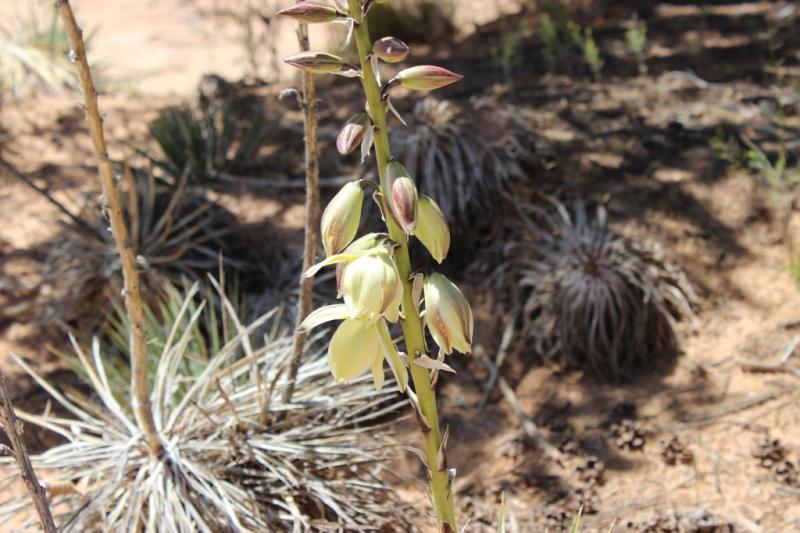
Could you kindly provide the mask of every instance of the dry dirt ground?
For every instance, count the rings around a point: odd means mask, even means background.
[[[521,531],[563,531],[583,505],[585,531],[688,532],[800,532],[800,441],[798,401],[800,318],[800,293],[788,267],[787,241],[759,178],[719,160],[711,143],[722,134],[747,134],[772,155],[783,144],[791,166],[797,163],[800,108],[796,86],[797,35],[778,33],[783,63],[768,63],[781,9],[799,8],[796,2],[707,2],[704,10],[689,2],[584,2],[573,2],[578,22],[592,26],[607,63],[603,82],[594,82],[585,70],[550,74],[543,64],[535,11],[495,21],[498,8],[482,1],[472,20],[459,20],[459,45],[420,46],[424,53],[467,75],[464,85],[443,94],[464,106],[470,96],[481,95],[504,107],[514,106],[530,129],[530,144],[536,152],[528,183],[518,184],[523,201],[532,190],[606,202],[615,230],[657,239],[667,245],[698,290],[697,318],[682,322],[682,354],[674,360],[655,363],[630,384],[606,385],[576,371],[562,372],[539,365],[524,343],[515,340],[502,371],[520,405],[562,457],[560,466],[525,437],[519,420],[496,389],[483,410],[477,408],[489,377],[481,356],[495,357],[505,323],[474,269],[464,274],[477,317],[475,355],[458,362],[459,376],[443,380],[441,408],[451,429],[449,461],[459,469],[455,487],[462,517],[473,517],[466,531],[491,531],[502,493]],[[102,98],[113,158],[131,157],[131,145],[147,144],[146,123],[163,106],[193,98],[198,78],[209,70],[234,79],[248,74],[234,25],[214,26],[179,0],[136,3],[75,0],[78,16],[97,29],[97,45],[114,66],[109,72],[129,85]],[[0,189],[0,368],[10,376],[19,404],[31,408],[42,405],[42,396],[6,357],[10,350],[32,360],[45,375],[67,376],[47,347],[64,345],[63,331],[42,325],[31,303],[42,293],[43,244],[58,234],[59,213],[41,197],[11,177],[3,176]],[[2,103],[2,154],[67,205],[80,205],[82,196],[95,190],[92,157],[81,114],[73,94],[41,94]],[[246,222],[266,221],[295,237],[302,218],[302,196],[293,193],[268,198],[237,188],[231,208]],[[637,9],[648,26],[647,76],[637,75],[636,62],[626,50],[623,31]],[[512,85],[487,51],[502,44],[502,35],[520,28],[523,36]],[[412,454],[398,460],[399,486],[424,509],[424,496],[414,481],[423,474]],[[322,124],[346,113],[348,94],[337,85],[323,111]],[[409,421],[396,439],[403,444],[416,442],[417,434]],[[30,444],[37,450],[51,441],[32,431]],[[777,81],[771,68],[783,68],[787,77]],[[800,232],[795,213],[789,224],[794,235]],[[292,41],[284,36],[279,43],[291,51]],[[277,86],[264,90],[274,99]]]

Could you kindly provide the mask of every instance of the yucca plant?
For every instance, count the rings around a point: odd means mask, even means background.
[[[533,156],[526,147],[529,131],[516,117],[513,109],[498,108],[494,106],[490,109],[471,109],[468,114],[455,102],[428,97],[418,103],[409,119],[408,127],[396,128],[391,131],[391,140],[396,149],[396,156],[417,179],[419,190],[435,200],[456,232],[460,229],[468,232],[475,227],[475,220],[491,213],[501,197],[507,197],[512,182],[525,176],[522,166],[523,161]]]
[[[196,109],[186,106],[169,107],[161,111],[158,117],[149,124],[149,132],[160,148],[161,156],[153,159],[155,164],[176,180],[187,172],[193,182],[201,182],[208,178],[213,179],[217,174],[226,172],[235,173],[253,166],[259,149],[270,131],[272,121],[263,107],[252,100],[238,95],[233,94],[200,109]]]
[[[70,48],[66,32],[58,22],[58,14],[49,4],[47,9],[44,2],[28,2],[26,15],[18,15],[0,26],[0,86],[18,97],[37,86],[42,86],[50,89],[77,88],[78,82],[68,58]]]
[[[580,200],[570,209],[556,199],[549,198],[545,207],[533,207],[529,215],[524,215],[510,242],[504,246],[505,261],[495,272],[520,315],[519,319],[524,337],[539,355],[547,361],[570,367],[579,367],[604,378],[618,380],[630,377],[635,370],[654,365],[657,359],[675,356],[678,348],[676,322],[682,317],[691,317],[696,295],[687,277],[671,260],[663,248],[654,244],[643,244],[615,233],[609,226],[605,209],[601,206],[591,209]]]
[[[280,12],[306,23],[345,23],[357,46],[358,65],[350,64],[343,58],[327,52],[303,51],[284,60],[308,74],[331,73],[359,79],[365,94],[363,110],[345,122],[335,143],[340,153],[347,154],[360,148],[365,159],[374,151],[379,181],[361,180],[345,183],[322,213],[320,235],[327,258],[307,270],[305,276],[313,276],[324,267],[336,265],[338,285],[344,303],[319,307],[302,322],[300,329],[307,331],[328,321],[341,320],[327,347],[332,375],[340,383],[358,379],[365,373],[371,373],[377,391],[384,386],[384,362],[390,367],[400,390],[408,394],[423,437],[424,449],[418,452],[425,461],[432,507],[439,531],[450,533],[458,530],[453,499],[452,483],[455,472],[449,469],[446,452],[448,433],[440,427],[434,387],[441,370],[453,370],[443,361],[451,352],[470,353],[474,318],[469,304],[459,289],[441,273],[413,271],[408,246],[411,238],[418,240],[433,260],[440,264],[450,252],[451,234],[446,220],[434,198],[419,193],[412,173],[391,155],[388,113],[394,109],[390,101],[393,88],[399,86],[414,91],[430,91],[458,81],[461,76],[439,66],[423,65],[402,69],[384,83],[378,72],[379,62],[396,63],[406,60],[410,47],[395,37],[385,37],[374,42],[370,36],[368,13],[377,2],[356,0],[340,1],[335,5],[315,0],[303,0]],[[369,233],[357,238],[364,201],[369,190],[379,206],[387,233]],[[399,347],[389,327],[398,327],[403,331]],[[426,327],[439,349],[426,345]]]
[[[150,171],[121,166],[120,170],[124,191],[122,205],[124,215],[130,225],[130,241],[143,276],[145,286],[153,296],[166,279],[179,282],[182,277],[195,280],[204,278],[206,272],[217,272],[221,260],[225,266],[241,271],[245,264],[235,259],[229,234],[235,225],[234,216],[196,190],[189,190],[186,175],[174,186],[154,177]],[[51,288],[49,306],[53,315],[68,323],[98,308],[119,292],[121,267],[112,235],[108,231],[101,205],[90,203],[81,215],[65,222],[65,230],[49,252],[45,270],[45,280]]]
[[[150,456],[146,440],[129,406],[128,369],[109,356],[109,348],[96,338],[88,350],[72,339],[78,365],[92,391],[90,395],[60,390],[17,357],[17,361],[72,417],[66,418],[50,413],[19,413],[21,419],[59,433],[66,442],[32,458],[35,469],[52,473],[47,480],[59,531],[263,531],[325,529],[355,530],[401,524],[380,471],[389,451],[386,428],[377,422],[397,406],[395,392],[375,392],[370,382],[362,378],[343,385],[330,381],[328,365],[319,350],[309,351],[298,372],[293,402],[282,402],[291,355],[292,337],[274,330],[275,311],[245,325],[219,285],[214,281],[216,306],[199,297],[197,283],[186,291],[171,290],[163,321],[148,320],[147,329],[151,399],[156,432],[164,446],[160,456]],[[27,505],[6,488],[13,478],[0,480],[0,509],[7,515]],[[110,351],[128,348],[124,341]]]

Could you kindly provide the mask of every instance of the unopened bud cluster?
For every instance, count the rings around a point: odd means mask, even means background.
[[[328,351],[331,370],[336,380],[351,380],[370,370],[378,390],[384,384],[383,362],[387,361],[400,389],[406,389],[408,358],[402,355],[391,337],[389,325],[406,319],[409,312],[419,321],[418,310],[423,309],[424,324],[443,355],[455,351],[466,353],[471,350],[473,319],[469,304],[459,289],[443,275],[435,272],[423,276],[421,290],[414,290],[410,271],[401,273],[395,253],[407,254],[406,239],[418,239],[438,264],[445,260],[450,247],[450,231],[441,210],[432,198],[418,192],[414,178],[400,162],[390,159],[386,167],[380,169],[382,187],[367,180],[348,182],[332,199],[322,215],[321,232],[326,258],[305,273],[312,277],[323,267],[336,265],[337,284],[343,303],[323,307],[313,312],[302,325],[306,330],[333,320],[342,320],[331,340]],[[389,90],[396,86],[419,91],[433,90],[457,81],[462,77],[439,66],[424,65],[403,69],[383,85],[375,71],[376,82],[381,86],[382,102],[389,108]],[[359,23],[367,13],[351,13],[346,2],[337,1],[336,5],[317,0],[304,0],[280,12],[305,23],[346,22],[350,28]],[[345,121],[336,140],[336,148],[344,156],[361,147],[362,159],[371,153],[375,126],[368,108]],[[324,52],[308,52],[296,54],[286,59],[288,64],[311,73],[340,73],[350,68],[341,57]],[[374,195],[395,241],[384,233],[371,233],[356,239],[367,187],[376,187]],[[409,56],[410,48],[395,37],[385,37],[373,43],[369,51],[371,63],[376,66],[378,60],[391,64],[402,62]],[[424,353],[408,354],[412,360]]]

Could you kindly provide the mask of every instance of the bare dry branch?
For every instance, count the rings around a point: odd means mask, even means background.
[[[11,444],[14,457],[18,465],[20,473],[40,518],[43,529],[46,533],[55,533],[56,529],[50,510],[45,489],[40,484],[33,468],[22,437],[22,423],[16,416],[8,392],[5,376],[0,371],[0,420]]]
[[[123,271],[125,308],[131,323],[131,365],[132,387],[131,402],[133,411],[149,445],[150,453],[155,456],[161,453],[162,445],[154,425],[151,406],[147,367],[147,352],[139,275],[134,254],[122,213],[121,202],[115,183],[112,165],[108,155],[101,118],[98,106],[97,95],[87,57],[81,31],[77,23],[68,0],[59,0],[56,4],[62,21],[68,34],[73,56],[76,62],[85,103],[86,113],[94,150],[98,161],[98,167],[112,232],[120,257]]]
[[[503,377],[499,377],[497,383],[505,399],[509,404],[521,422],[525,433],[554,463],[563,468],[562,455],[559,450],[543,437],[538,427],[524,411],[520,405],[515,393]],[[486,363],[491,369],[493,365],[488,358],[484,358]]]
[[[303,72],[303,97],[305,140],[306,185],[306,206],[304,254],[303,263],[303,273],[315,263],[315,256],[317,248],[320,204],[319,193],[319,165],[317,139],[317,114],[316,91],[312,73]],[[283,401],[287,403],[291,401],[298,369],[305,345],[307,333],[298,328],[311,311],[314,277],[305,277],[301,272],[300,281],[300,294],[296,319],[296,332],[294,338],[293,352],[289,377],[289,384],[285,390]],[[299,23],[297,31],[298,40],[302,51],[310,50],[307,24]]]

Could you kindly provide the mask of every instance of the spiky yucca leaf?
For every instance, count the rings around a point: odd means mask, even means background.
[[[113,385],[115,369],[108,364],[103,345],[95,341],[89,354],[73,340],[75,351],[94,394],[89,398],[74,392],[63,393],[20,360],[16,359],[53,398],[74,416],[68,419],[49,414],[20,413],[20,418],[58,432],[67,442],[31,459],[36,469],[53,473],[48,480],[52,505],[61,531],[272,531],[326,527],[345,530],[399,523],[380,472],[387,453],[386,430],[375,422],[397,406],[393,391],[376,392],[366,378],[342,385],[330,378],[327,360],[317,351],[305,354],[292,403],[281,402],[291,357],[292,337],[271,331],[272,312],[246,326],[235,316],[233,304],[218,290],[223,316],[220,320],[232,325],[209,358],[200,346],[209,339],[198,325],[210,327],[209,306],[196,301],[197,284],[186,293],[175,316],[163,325],[163,334],[148,344],[158,362],[152,369],[151,399],[156,427],[164,446],[163,457],[150,458],[146,443],[129,406]],[[0,508],[7,513],[18,508],[15,496],[4,491]]]
[[[0,84],[1,88],[19,97],[36,86],[41,86],[51,89],[79,89],[78,80],[68,58],[70,48],[66,32],[58,20],[58,13],[49,3],[29,1],[27,7],[27,14],[23,16],[18,15],[0,26]]]
[[[420,192],[434,198],[451,224],[451,230],[467,232],[474,227],[476,218],[491,213],[497,202],[499,196],[508,196],[509,185],[514,180],[525,176],[520,162],[532,156],[526,147],[525,128],[508,110],[494,106],[490,112],[472,109],[469,115],[453,103],[429,97],[418,103],[407,127],[392,129],[392,144],[399,160],[403,162],[415,179]]]
[[[496,271],[520,312],[524,335],[544,359],[571,367],[583,367],[596,375],[614,380],[630,377],[635,370],[652,364],[657,358],[675,356],[677,349],[676,321],[682,317],[693,317],[692,306],[696,299],[692,286],[681,270],[672,263],[665,251],[654,243],[646,245],[614,233],[608,226],[605,208],[591,210],[582,202],[577,202],[571,211],[556,199],[549,199],[549,207],[533,209],[533,217],[522,216],[522,226],[505,249],[506,262]]]
[[[162,157],[153,161],[175,180],[187,172],[193,181],[201,181],[213,177],[218,173],[243,171],[254,164],[256,154],[269,132],[272,123],[263,107],[233,93],[198,110],[187,107],[170,107],[162,110],[157,118],[150,123],[149,130],[161,149]]]
[[[244,263],[231,259],[234,255],[228,236],[235,224],[234,217],[225,209],[207,199],[203,194],[188,188],[186,176],[174,186],[155,178],[151,172],[126,167],[122,169],[124,193],[123,198],[123,213],[129,222],[130,240],[143,272],[143,282],[151,294],[157,294],[165,279],[179,283],[182,276],[192,280],[203,279],[206,273],[218,270],[221,255],[226,266],[238,270],[244,269]],[[45,279],[51,287],[50,312],[67,323],[99,308],[119,293],[120,265],[114,241],[99,205],[89,204],[80,217],[65,224],[66,230],[49,252],[45,270]]]

